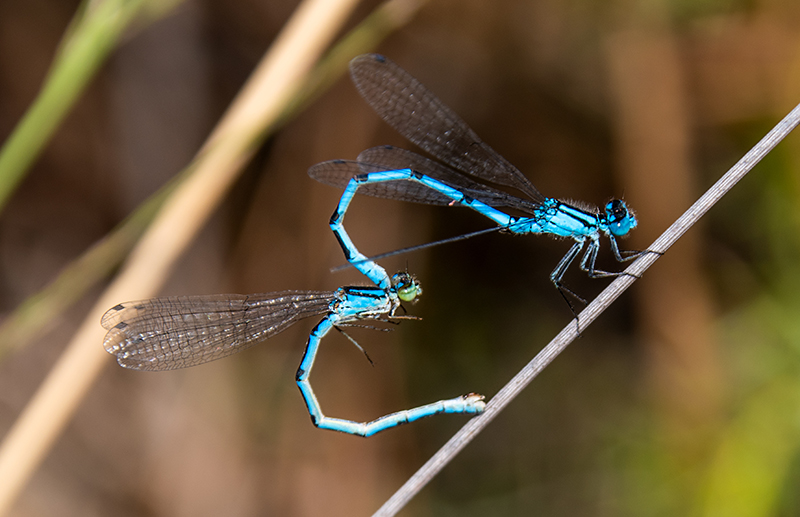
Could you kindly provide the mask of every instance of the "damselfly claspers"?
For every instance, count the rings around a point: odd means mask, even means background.
[[[376,53],[356,57],[350,64],[351,76],[359,92],[376,113],[406,138],[442,162],[436,162],[412,152],[391,146],[376,147],[362,152],[355,161],[334,160],[316,164],[309,169],[309,175],[320,182],[346,189],[329,223],[337,237],[343,230],[344,216],[356,192],[379,197],[437,205],[466,206],[493,220],[505,232],[516,234],[548,234],[576,241],[550,274],[551,280],[572,309],[567,293],[579,300],[584,301],[563,285],[562,278],[577,256],[585,249],[578,266],[592,278],[615,277],[626,273],[602,271],[595,267],[601,236],[608,238],[614,258],[621,263],[640,256],[639,251],[620,251],[616,239],[625,236],[638,225],[635,215],[621,199],[612,199],[601,209],[573,204],[543,196],[519,170],[480,139],[465,122],[416,79],[390,60]],[[348,262],[375,281],[370,271],[373,263],[363,261],[364,257],[351,243],[342,243]],[[520,198],[477,180],[516,189],[525,196]],[[500,209],[513,209],[524,216],[512,216]]]

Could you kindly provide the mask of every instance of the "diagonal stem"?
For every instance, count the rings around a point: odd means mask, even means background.
[[[730,169],[647,249],[655,253],[645,253],[638,259],[620,276],[595,298],[578,316],[582,329],[586,328],[620,296],[647,269],[727,193],[800,123],[800,105],[798,105]],[[470,420],[412,476],[406,482],[372,517],[393,517],[517,396],[531,381],[578,337],[577,321],[573,320],[488,402],[484,413]]]
[[[197,156],[188,167],[192,172],[191,178],[181,184],[161,208],[156,219],[134,249],[123,269],[88,313],[81,326],[31,400],[0,443],[0,515],[5,514],[67,424],[105,365],[109,364],[110,357],[100,345],[104,332],[98,323],[106,309],[124,299],[150,298],[157,292],[177,260],[219,204],[255,151],[263,131],[283,115],[287,103],[301,84],[304,77],[339,30],[356,5],[356,0],[304,0],[297,8]]]

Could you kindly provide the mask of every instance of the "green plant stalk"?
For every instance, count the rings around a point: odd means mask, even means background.
[[[86,3],[67,32],[43,87],[41,91],[0,151],[0,212],[32,164],[101,65],[118,43],[125,30],[145,8],[149,7],[148,12],[153,15],[157,9],[147,4],[152,0],[106,0]],[[166,10],[158,8],[162,13]],[[171,5],[175,2],[165,2]]]
[[[191,165],[183,170],[172,180],[135,209],[133,213],[101,240],[64,268],[57,278],[43,289],[23,302],[0,326],[0,361],[10,352],[20,349],[47,330],[51,322],[85,294],[90,289],[112,273],[121,263],[147,228],[163,204],[179,184],[191,174]],[[378,8],[331,49],[314,69],[296,97],[289,104],[279,120],[273,125],[264,129],[259,140],[253,144],[258,144],[308,106],[345,73],[350,59],[373,48],[394,30],[406,23],[424,2],[403,0],[390,0]]]
[[[289,102],[282,116],[276,121],[275,128],[281,126],[325,92],[346,72],[350,60],[357,55],[373,50],[383,40],[399,28],[405,25],[428,0],[389,0],[378,7],[359,24],[348,33],[333,47],[323,57],[313,70],[295,98]]]
[[[143,203],[127,218],[105,237],[96,243],[66,267],[53,282],[37,293],[24,301],[0,326],[0,362],[9,353],[28,344],[34,338],[50,329],[57,317],[93,287],[113,272],[134,245],[153,219],[160,208],[179,183],[180,176],[169,183]]]

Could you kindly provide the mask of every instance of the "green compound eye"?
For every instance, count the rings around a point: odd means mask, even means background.
[[[399,287],[397,294],[401,301],[408,302],[414,301],[421,292],[420,286],[413,281],[410,285]]]
[[[411,302],[416,300],[422,293],[422,288],[415,278],[411,275],[404,272],[395,274],[392,278],[392,283],[399,299],[404,302]]]

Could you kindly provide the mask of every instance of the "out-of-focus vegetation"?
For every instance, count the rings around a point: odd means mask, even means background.
[[[792,135],[593,326],[559,359],[405,511],[410,515],[665,515],[784,516],[800,514],[800,298],[800,137]],[[486,141],[526,173],[544,194],[596,204],[623,194],[641,222],[625,247],[643,249],[800,99],[800,4],[791,0],[735,1],[590,2],[583,0],[438,2],[427,4],[412,23],[378,46],[453,107]],[[311,426],[292,378],[312,321],[237,357],[181,372],[148,374],[111,367],[16,506],[19,514],[113,515],[364,515],[376,509],[464,420],[460,417],[437,417],[365,440],[318,431]],[[57,273],[123,219],[187,163],[294,8],[295,2],[191,2],[170,16],[132,34],[95,77],[0,215],[0,303],[5,314],[51,281]],[[492,394],[566,323],[571,315],[547,277],[569,244],[544,238],[491,235],[383,262],[390,271],[408,267],[424,285],[422,301],[408,310],[424,321],[404,323],[392,333],[352,332],[376,363],[372,368],[344,338],[326,341],[313,382],[327,414],[367,420],[390,411],[470,391]],[[354,158],[363,148],[386,143],[409,146],[374,116],[344,78],[269,140],[219,215],[186,256],[165,293],[178,294],[332,288],[363,281],[356,273],[330,274],[343,258],[326,225],[339,193],[307,178],[308,165],[331,158]],[[40,90],[77,3],[10,0],[0,4],[0,136],[5,140]],[[425,207],[366,198],[357,200],[346,224],[362,251],[374,253],[481,228],[488,224],[467,210]],[[49,322],[49,334],[0,363],[0,430],[8,429],[92,302],[90,293],[79,305]],[[569,286],[588,298],[606,284],[572,271]],[[376,4],[365,3],[351,24],[359,22]],[[616,267],[607,253],[602,266]]]

